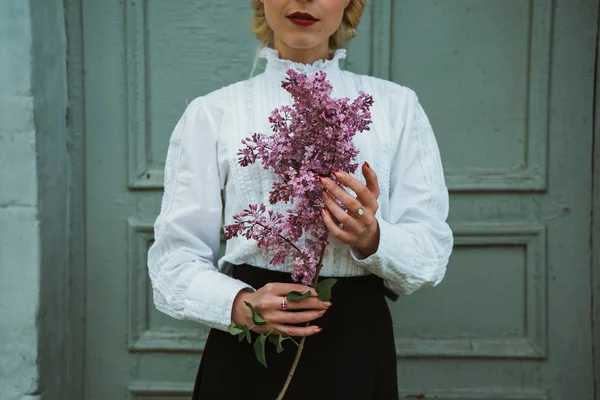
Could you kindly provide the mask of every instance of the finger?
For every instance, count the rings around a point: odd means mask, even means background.
[[[299,300],[287,300],[288,310],[317,310],[315,311],[327,310],[333,304],[330,302],[323,302],[316,297],[310,297],[305,299]]]
[[[336,198],[354,214],[357,210],[362,207],[364,203],[361,203],[358,199],[353,196],[332,180],[322,176],[321,180],[324,187],[330,194]],[[340,220],[343,224],[345,222]]]
[[[356,201],[360,204],[364,205],[364,207],[371,209],[377,209],[377,201],[374,193],[372,193],[370,189],[361,182],[347,173],[339,171],[333,173],[340,182],[348,187],[355,192],[357,196]]]
[[[300,311],[296,312],[284,311],[274,311],[265,316],[268,321],[273,324],[288,325],[294,325],[301,324],[312,321],[322,317],[325,314],[326,310],[311,310],[309,311]]]
[[[332,216],[338,221],[343,224],[346,230],[356,231],[359,223],[356,219],[352,217],[339,206],[327,192],[323,192],[323,197],[325,204],[331,213]]]
[[[331,234],[338,239],[345,243],[351,244],[353,237],[350,233],[344,231],[334,222],[332,217],[330,213],[326,209],[322,209],[322,216],[324,223]]]
[[[320,327],[313,325],[306,327],[299,327],[291,325],[279,325],[275,324],[274,326],[280,331],[284,333],[285,335],[295,337],[311,336],[322,331]],[[277,332],[272,332],[275,333]]]
[[[263,287],[265,291],[275,296],[285,296],[292,291],[296,291],[302,293],[309,291],[311,292],[311,296],[317,296],[317,293],[315,289],[309,286],[298,284],[293,284],[277,282],[268,283]]]
[[[256,326],[252,328],[252,331],[257,333],[260,334],[269,334],[274,335],[278,333],[275,331],[273,331],[273,327],[269,325],[262,325],[260,326]]]
[[[380,191],[378,183],[378,179],[377,175],[374,170],[370,167],[369,163],[365,161],[362,167],[362,173],[365,178],[367,187],[377,200],[380,195]]]
[[[292,300],[284,300],[288,310],[306,310],[317,311],[326,310],[331,306],[331,302],[321,302],[316,296],[312,296],[305,299],[296,301]],[[283,298],[287,296],[287,293],[279,296],[269,296],[258,309],[261,313],[263,317],[267,318],[267,314],[264,313],[278,312],[282,310]],[[299,293],[304,293],[307,291],[301,292]]]
[[[301,326],[285,325],[281,324],[275,325],[269,325],[255,326],[251,331],[261,334],[280,335],[280,332],[287,336],[300,337],[306,336],[310,336],[320,332],[322,329],[315,325],[311,325],[307,327]],[[277,329],[275,331],[273,327]]]

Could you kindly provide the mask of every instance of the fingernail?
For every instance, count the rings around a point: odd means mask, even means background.
[[[314,329],[318,332],[321,332],[323,329],[319,327],[317,327]]]
[[[343,178],[345,177],[345,173],[344,173],[340,171],[335,171],[334,174],[338,179]]]
[[[323,316],[326,310],[323,310],[318,313],[320,314],[318,315]]]
[[[367,168],[367,169],[371,169],[371,168],[368,162],[365,161],[364,163]]]
[[[327,309],[330,307],[331,307],[332,303],[331,302],[328,302],[324,303],[324,304]]]

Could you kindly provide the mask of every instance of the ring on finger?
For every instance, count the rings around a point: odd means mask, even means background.
[[[280,308],[283,312],[284,311],[288,310],[288,306],[286,301],[286,297],[284,296],[282,296],[282,299]]]
[[[355,214],[359,216],[359,217],[363,215],[364,215],[364,209],[363,207],[359,207],[355,212]]]

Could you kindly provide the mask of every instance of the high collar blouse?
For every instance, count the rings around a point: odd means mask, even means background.
[[[271,133],[268,117],[274,108],[292,104],[291,96],[280,86],[289,68],[308,73],[324,71],[333,87],[333,96],[355,98],[363,91],[374,96],[371,130],[356,134],[354,141],[360,152],[357,161],[361,166],[366,160],[377,174],[380,187],[379,208],[376,215],[380,231],[380,240],[377,252],[365,258],[358,251],[330,236],[324,256],[322,276],[356,276],[374,274],[383,278],[387,286],[396,293],[409,294],[424,286],[435,286],[443,279],[453,244],[452,232],[446,222],[448,211],[448,194],[437,144],[430,123],[414,92],[407,88],[391,82],[342,70],[338,62],[345,57],[345,50],[337,50],[330,59],[308,64],[300,64],[279,58],[277,51],[266,47],[259,53],[266,61],[265,71],[257,76],[220,89],[191,101],[175,128],[170,140],[165,169],[165,186],[161,210],[155,224],[155,240],[148,254],[148,264],[156,308],[174,318],[193,320],[224,331],[230,323],[233,301],[240,290],[248,288],[247,284],[227,275],[230,265],[248,264],[260,268],[288,271],[292,258],[281,267],[268,264],[271,257],[256,246],[255,242],[242,237],[227,241],[224,255],[219,255],[223,224],[231,224],[234,216],[250,204],[269,203],[269,193],[275,175],[257,163],[246,167],[239,166],[237,154],[242,140],[254,132]],[[268,206],[279,212],[286,210],[285,204]],[[355,177],[365,183],[359,168]]]

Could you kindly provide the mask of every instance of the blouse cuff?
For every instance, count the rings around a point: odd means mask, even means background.
[[[394,292],[399,293],[410,294],[423,286],[435,286],[443,279],[444,275],[446,262],[438,260],[434,262],[426,262],[418,259],[407,262],[406,258],[411,256],[399,253],[399,249],[410,245],[415,239],[409,231],[402,229],[378,217],[380,232],[380,241],[377,252],[365,258],[357,249],[351,248],[351,255],[358,265],[370,272],[389,280],[390,286]]]
[[[209,271],[204,271],[194,278],[187,289],[185,304],[185,318],[193,320],[219,330],[226,331],[231,322],[232,309],[234,300],[240,291],[246,289],[255,290],[245,282],[233,278],[216,270]]]
[[[389,251],[393,245],[392,241],[398,242],[398,233],[392,224],[384,220],[380,217],[376,216],[378,222],[380,234],[378,247],[376,252],[365,259],[364,254],[354,247],[351,247],[350,252],[353,259],[362,267],[366,267],[367,270],[371,270],[373,266],[382,267],[392,256]],[[395,236],[397,240],[393,240]]]

